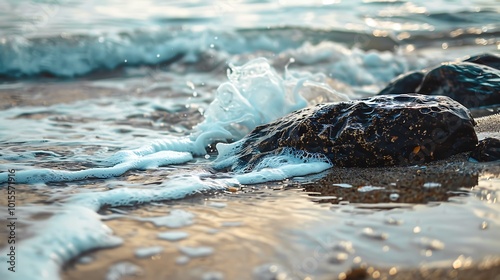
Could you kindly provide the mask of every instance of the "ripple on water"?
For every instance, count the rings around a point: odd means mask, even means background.
[[[425,237],[423,237],[416,239],[414,242],[422,248],[428,250],[440,250],[444,249],[445,246],[443,242],[439,240]]]
[[[367,227],[362,230],[362,235],[369,238],[376,240],[385,240],[388,238],[388,234],[384,232],[379,232],[369,227]]]

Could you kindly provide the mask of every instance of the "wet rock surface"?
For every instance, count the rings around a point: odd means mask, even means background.
[[[467,62],[471,62],[472,63],[485,65],[494,68],[498,70],[500,70],[500,56],[496,54],[490,53],[484,53],[486,54],[475,55],[463,61]]]
[[[392,94],[409,93],[416,93],[418,88],[420,85],[425,75],[425,71],[421,70],[419,71],[414,71],[401,75],[397,77],[392,81],[382,90],[377,94],[380,95]]]
[[[477,138],[474,128],[475,122],[465,107],[446,96],[404,95],[394,95],[376,96],[371,98],[338,103],[323,104],[297,111],[271,123],[257,127],[251,133],[241,140],[240,148],[235,151],[238,162],[230,169],[240,171],[250,171],[268,155],[280,155],[290,148],[316,154],[322,154],[336,166],[349,167],[367,167],[415,164],[445,158],[451,155],[466,151],[470,151],[477,145]]]
[[[474,56],[463,62],[451,63],[444,63],[434,68],[411,72],[398,77],[387,85],[384,89],[379,92],[379,95],[409,93],[416,93],[430,95],[442,95],[450,97],[467,107],[470,108],[500,104],[500,57],[493,54],[485,54]]]
[[[486,139],[479,141],[479,142],[476,148],[471,152],[470,157],[480,162],[482,162],[495,161],[500,160],[500,140],[495,138],[486,138]]]
[[[425,75],[419,88],[417,93],[431,95],[444,95],[452,98],[468,108],[500,104],[500,71],[487,66],[463,62],[465,63],[454,63],[444,64],[431,70]]]

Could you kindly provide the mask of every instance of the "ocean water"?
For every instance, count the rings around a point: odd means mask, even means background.
[[[332,274],[340,276],[353,266],[364,264],[395,270],[419,267],[461,267],[499,256],[500,246],[497,236],[500,228],[499,179],[482,173],[468,190],[450,187],[452,192],[469,194],[438,204],[398,203],[398,192],[388,191],[395,204],[351,205],[346,201],[327,207],[296,188],[324,177],[333,164],[326,159],[292,150],[264,161],[251,172],[217,172],[213,168],[230,164],[237,141],[257,126],[316,103],[341,101],[373,95],[392,79],[405,72],[500,49],[498,16],[500,11],[499,1],[308,1],[153,1],[5,0],[0,2],[0,186],[0,216],[7,226],[8,217],[17,218],[15,231],[1,229],[0,279],[82,279],[90,275],[98,279],[143,279],[306,279],[323,279]],[[384,193],[385,186],[354,186],[341,182],[331,188],[355,189],[360,193]],[[15,251],[15,272],[8,271],[11,252]],[[426,182],[417,188],[445,188],[434,182]],[[14,236],[15,250],[10,250],[9,236]],[[9,188],[15,187],[16,194],[10,199]]]

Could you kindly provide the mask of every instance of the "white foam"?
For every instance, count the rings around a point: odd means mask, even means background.
[[[176,264],[180,265],[184,265],[188,263],[191,259],[187,256],[183,256],[185,255],[181,256],[180,256],[176,258]]]
[[[193,155],[204,155],[206,146],[210,143],[230,139],[239,139],[256,126],[308,105],[303,95],[317,96],[318,92],[342,99],[346,97],[336,93],[320,82],[320,78],[306,75],[293,75],[289,73],[283,78],[276,74],[265,59],[258,59],[240,67],[233,67],[233,71],[229,75],[229,82],[220,86],[216,98],[205,112],[205,121],[198,125],[190,137],[161,139],[136,149],[122,151],[107,159],[108,167],[90,168],[85,170],[73,171],[41,169],[23,170],[16,172],[16,183],[25,183],[71,181],[94,178],[108,178],[122,175],[129,170],[155,168],[159,166],[184,163],[193,159]],[[18,253],[23,260],[23,266],[30,267],[31,271],[21,270],[16,275],[24,279],[59,279],[59,269],[66,262],[85,251],[101,247],[117,246],[121,241],[112,235],[110,230],[101,221],[101,217],[95,213],[105,205],[111,207],[130,206],[157,201],[180,199],[199,192],[223,190],[232,185],[258,183],[317,173],[331,167],[330,163],[326,159],[316,155],[307,155],[298,151],[286,150],[286,153],[265,158],[254,170],[245,174],[238,174],[228,179],[203,179],[197,174],[170,179],[155,187],[134,188],[120,187],[105,191],[84,191],[73,193],[62,199],[58,205],[60,211],[36,230],[36,235],[21,242],[18,248]],[[152,222],[159,226],[175,228],[193,224],[193,214],[182,210],[173,210],[168,216],[138,219]],[[180,247],[181,252],[191,257],[207,256],[213,253],[213,247]],[[221,155],[229,154],[224,145],[219,145]],[[7,182],[6,173],[0,173],[0,182]],[[111,270],[109,280],[122,273]],[[235,162],[234,153],[225,160]],[[0,255],[0,260],[5,261],[5,257]]]
[[[134,255],[138,258],[147,258],[152,256],[157,255],[164,251],[164,248],[161,246],[153,246],[151,247],[144,247],[136,249]]]
[[[310,162],[304,163],[289,164],[274,168],[265,168],[258,171],[243,174],[239,174],[234,176],[235,179],[242,184],[254,184],[272,181],[279,181],[288,178],[318,173],[330,168],[331,168],[331,165],[325,162]]]
[[[47,220],[38,223],[27,229],[31,232],[36,233],[31,237],[19,242],[16,247],[16,252],[19,263],[15,273],[16,279],[30,280],[49,279],[60,279],[59,275],[59,271],[62,265],[83,252],[93,249],[116,246],[122,243],[122,240],[112,235],[112,230],[102,223],[98,214],[87,208],[75,205],[67,205],[60,208],[60,211]],[[0,279],[9,279],[8,274],[5,274],[7,270],[0,270]],[[0,257],[1,263],[6,263],[7,259],[3,253]],[[22,212],[22,207],[17,209]]]
[[[192,154],[185,152],[162,151],[140,157],[129,158],[125,161],[111,167],[93,168],[77,171],[70,171],[50,169],[41,169],[25,170],[16,172],[16,183],[27,183],[31,184],[41,182],[51,182],[74,181],[89,179],[117,177],[132,169],[138,169],[142,170],[154,168],[171,164],[175,164],[184,163],[193,159]],[[6,173],[0,173],[0,182],[6,182],[8,178]]]
[[[202,277],[201,279],[204,280],[222,280],[224,279],[224,275],[222,273],[218,272],[205,272]]]
[[[332,184],[332,186],[335,186],[343,188],[352,188],[353,186],[349,184],[343,183],[339,183],[337,184]]]
[[[208,206],[216,208],[224,208],[228,205],[226,203],[220,202],[216,202],[212,201],[208,203]]]
[[[423,187],[426,188],[436,188],[441,187],[441,184],[440,183],[432,182],[426,182],[428,183],[424,183]]]
[[[204,246],[196,247],[184,246],[180,246],[179,249],[181,252],[189,257],[193,258],[198,257],[205,257],[210,255],[213,254],[214,250],[212,247]]]
[[[83,192],[75,194],[66,200],[69,203],[85,206],[96,211],[105,205],[112,207],[123,206],[130,206],[158,201],[172,200],[179,199],[201,192],[208,191],[224,190],[227,186],[224,181],[212,180],[201,180],[199,176],[194,175],[190,176],[176,178],[163,182],[160,186],[152,188],[120,188],[99,192]]]
[[[265,182],[266,178],[270,181],[282,180],[291,176],[301,176],[320,172],[332,166],[331,161],[322,154],[314,154],[292,148],[285,148],[278,154],[273,154],[267,155],[251,169],[245,166],[232,170],[240,173],[242,172],[255,171],[250,174],[242,174],[235,177],[241,183],[246,184],[243,182],[254,183]],[[213,163],[214,167],[220,169],[232,166],[238,161],[238,153],[242,148],[244,139],[237,142],[229,144],[220,143],[216,145],[219,155]],[[248,181],[249,178],[255,178],[255,180]]]
[[[173,164],[183,163],[192,159],[193,155],[204,155],[206,146],[215,142],[231,139],[239,140],[258,125],[266,123],[308,105],[304,95],[318,95],[318,91],[337,100],[347,100],[347,96],[336,92],[324,83],[324,76],[320,75],[304,74],[298,75],[287,71],[284,78],[278,75],[265,58],[257,58],[241,66],[232,66],[228,74],[229,81],[219,86],[214,100],[208,107],[204,114],[205,120],[194,128],[194,132],[189,137],[160,139],[136,149],[120,151],[105,161],[112,166],[76,171],[41,169],[19,171],[16,175],[17,182],[24,183],[74,181],[95,178],[107,178],[119,176],[132,169],[144,169]],[[6,182],[8,175],[0,173],[0,182]],[[274,176],[271,178],[282,178],[282,176]]]
[[[194,224],[193,223],[194,214],[191,213],[184,210],[178,209],[174,209],[176,210],[172,210],[170,214],[166,216],[153,217],[149,217],[140,219],[140,220],[145,221],[152,222],[155,226],[160,227],[179,228],[187,226]]]
[[[195,127],[196,133],[192,135],[196,138],[197,146],[201,143],[205,145],[218,140],[235,139],[240,139],[258,125],[264,124],[309,105],[304,96],[313,95],[319,95],[318,91],[339,101],[349,99],[345,95],[338,93],[325,84],[325,77],[321,75],[314,75],[310,74],[299,76],[287,71],[284,78],[278,75],[265,58],[257,58],[241,66],[232,66],[228,74],[229,81],[219,86],[214,100],[204,113],[205,121]]]
[[[132,263],[128,262],[121,262],[111,266],[107,274],[105,279],[108,280],[120,280],[127,276],[138,276],[142,274],[143,272],[142,268]]]
[[[358,192],[369,192],[374,191],[386,189],[384,187],[372,186],[363,186],[357,189]]]
[[[189,237],[189,234],[185,232],[181,231],[171,231],[167,232],[161,232],[157,234],[157,237],[160,239],[171,241],[178,241],[186,238]]]

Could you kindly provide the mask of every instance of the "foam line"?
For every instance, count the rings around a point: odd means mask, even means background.
[[[193,159],[192,154],[185,152],[162,151],[140,157],[135,156],[135,159],[129,159],[126,161],[110,167],[98,168],[93,168],[77,171],[72,171],[48,169],[25,170],[16,172],[16,183],[24,183],[55,182],[74,181],[98,178],[102,179],[120,176],[121,175],[130,170],[137,169],[147,169],[172,164],[177,164],[184,163]],[[0,183],[5,183],[8,179],[8,173],[0,173]]]
[[[117,246],[123,243],[121,239],[112,235],[111,229],[102,223],[99,215],[90,209],[76,205],[65,205],[59,212],[47,220],[35,225],[28,229],[32,232],[37,233],[32,237],[24,240],[16,244],[16,269],[14,273],[5,269],[0,270],[0,279],[46,280],[55,280],[60,279],[59,272],[62,265],[83,252],[93,249]],[[8,260],[3,249],[0,258],[0,262],[5,265]]]
[[[274,181],[279,181],[288,178],[301,176],[318,173],[328,169],[332,167],[331,165],[325,162],[306,162],[308,163],[289,164],[282,166],[274,168],[265,168],[261,170],[248,173],[240,174],[233,176],[237,181],[242,184],[254,184],[267,182]]]
[[[160,187],[152,188],[122,188],[101,192],[88,192],[75,194],[66,201],[69,203],[84,206],[95,211],[97,211],[105,205],[113,207],[126,206],[149,203],[151,202],[181,199],[189,195],[201,192],[227,189],[227,186],[224,181],[210,180],[203,180],[197,176],[193,175],[191,176],[177,178],[164,182]]]

